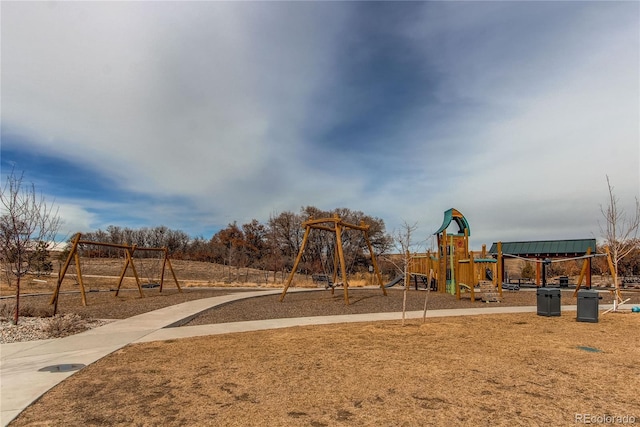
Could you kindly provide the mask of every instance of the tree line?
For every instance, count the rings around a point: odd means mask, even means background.
[[[345,207],[327,211],[311,206],[305,206],[298,213],[287,211],[272,215],[265,224],[255,219],[241,225],[234,221],[218,231],[210,239],[203,236],[192,238],[184,232],[163,226],[134,229],[110,225],[106,229],[83,233],[82,240],[104,243],[134,245],[138,247],[166,247],[172,258],[215,263],[241,268],[254,268],[275,271],[290,271],[301,246],[304,233],[303,222],[312,218],[328,218],[336,215],[346,222],[358,225],[361,221],[370,226],[368,236],[376,254],[388,252],[393,247],[393,238],[387,234],[383,220]],[[314,229],[310,235],[300,265],[301,273],[327,273],[334,269],[335,234]],[[347,229],[341,234],[346,264],[352,272],[368,270],[370,263],[369,255],[363,233],[356,230]],[[112,257],[121,256],[120,250],[95,246],[82,248],[86,256],[101,257]]]
[[[216,263],[239,268],[253,268],[274,271],[289,271],[300,248],[304,232],[302,223],[311,218],[332,217],[335,213],[348,223],[359,224],[361,220],[370,226],[369,236],[376,254],[386,254],[395,249],[393,239],[386,231],[384,221],[346,208],[324,211],[312,206],[304,207],[297,213],[287,211],[270,217],[266,224],[254,219],[242,225],[234,221],[208,238],[201,236],[193,238],[183,231],[171,229],[165,226],[147,227],[136,229],[111,225],[104,230],[83,233],[83,239],[102,243],[135,245],[139,247],[166,247],[173,259],[180,259]],[[334,234],[314,230],[310,235],[300,266],[300,271],[304,273],[328,273],[333,271],[335,244]],[[353,271],[366,271],[370,262],[367,248],[360,232],[346,229],[342,235],[347,266]],[[640,276],[640,249],[634,249],[618,265],[621,276]],[[577,275],[582,265],[581,261],[561,263],[555,263],[548,267],[548,276]],[[82,254],[92,257],[115,257],[123,255],[118,249],[85,247]],[[594,274],[609,274],[606,258],[593,258],[592,265]],[[533,278],[536,273],[530,263],[523,265],[522,277]],[[605,253],[604,245],[598,245],[597,253]]]

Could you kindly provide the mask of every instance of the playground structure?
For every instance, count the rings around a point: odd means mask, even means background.
[[[502,295],[502,288],[499,284],[497,278],[501,276],[500,265],[495,258],[488,256],[485,245],[479,254],[469,250],[469,237],[471,233],[469,223],[461,212],[452,208],[444,212],[444,218],[441,226],[434,234],[437,238],[438,251],[412,255],[408,270],[411,275],[427,277],[431,275],[436,281],[436,290],[454,295],[460,300],[463,292],[468,292],[473,302],[477,297],[487,301],[497,301]],[[456,224],[458,229],[456,233],[446,233],[452,222]]]
[[[436,291],[450,293],[460,299],[462,293],[469,293],[472,301],[478,298],[488,301],[497,301],[503,294],[497,278],[502,277],[501,265],[496,258],[488,256],[485,245],[481,253],[477,254],[469,250],[470,226],[460,211],[452,208],[445,212],[442,226],[434,233],[438,240],[438,249],[435,253],[411,254],[407,272],[414,281],[417,289],[419,277],[426,288],[431,288],[434,281]],[[331,218],[311,219],[301,224],[305,229],[303,241],[280,298],[283,301],[305,249],[311,229],[334,233],[336,241],[334,259],[341,272],[345,304],[349,304],[347,276],[341,237],[342,230],[346,228],[362,231],[371,255],[372,264],[378,284],[386,297],[386,288],[402,282],[408,283],[401,274],[384,286],[378,267],[375,255],[367,234],[369,227],[363,223],[356,225],[346,223],[337,216]],[[331,289],[333,294],[338,269],[334,269],[332,278],[327,275],[322,275],[327,282],[332,284]],[[457,233],[447,233],[448,228],[453,221],[458,227]]]
[[[335,265],[339,266],[341,274],[345,305],[349,304],[347,269],[344,254],[342,240],[342,233],[344,229],[350,229],[361,231],[368,247],[375,276],[382,291],[385,296],[387,295],[386,289],[383,283],[374,252],[368,234],[370,226],[361,221],[360,225],[356,225],[344,222],[337,214],[332,218],[310,219],[301,224],[305,229],[302,244],[300,248],[279,300],[282,302],[292,281],[301,259],[308,241],[311,230],[318,230],[322,232],[328,232],[335,235],[335,251],[333,255],[336,261]],[[332,284],[336,283],[338,268],[334,268],[332,280]],[[334,286],[331,286],[331,292],[334,293]]]
[[[95,247],[101,247],[114,248],[124,250],[125,257],[124,265],[120,274],[117,288],[114,296],[118,296],[127,271],[130,267],[136,282],[140,297],[144,297],[139,273],[134,261],[134,253],[137,251],[143,251],[156,252],[162,255],[161,266],[161,270],[159,274],[159,293],[163,290],[166,267],[168,266],[179,292],[183,292],[181,288],[170,261],[167,248],[147,247],[137,247],[136,245],[116,244],[98,242],[86,241],[81,240],[81,233],[77,233],[73,239],[71,248],[67,257],[58,276],[56,287],[49,303],[55,306],[52,314],[56,315],[60,290],[64,279],[72,262],[74,262],[83,305],[87,306],[86,293],[82,273],[82,265],[79,251],[80,245],[89,245]]]
[[[498,301],[502,295],[503,285],[505,278],[505,258],[521,259],[536,262],[536,286],[546,286],[546,268],[550,263],[574,260],[584,260],[574,295],[575,296],[585,280],[587,288],[591,288],[591,262],[594,257],[607,256],[612,275],[614,275],[610,255],[596,253],[596,239],[588,239],[516,242],[495,242],[488,252],[484,244],[480,253],[469,252],[469,242],[470,230],[469,223],[461,212],[453,208],[445,211],[442,226],[433,234],[437,236],[438,248],[436,253],[414,254],[411,260],[409,272],[415,276],[425,276],[432,271],[437,284],[435,290],[456,295],[459,300],[462,292],[468,292],[472,301],[478,296],[484,301]],[[457,232],[448,234],[447,230],[453,221],[458,227]]]
[[[428,289],[443,293],[448,293],[461,299],[462,294],[468,294],[472,302],[478,299],[487,302],[499,302],[503,295],[503,286],[505,278],[505,258],[519,258],[536,263],[536,286],[546,286],[546,268],[550,263],[574,260],[584,260],[574,295],[575,296],[586,278],[586,288],[591,288],[591,260],[597,256],[607,256],[612,275],[614,274],[610,254],[596,254],[596,239],[513,242],[496,242],[488,252],[485,244],[481,251],[475,252],[469,250],[469,237],[471,233],[469,223],[462,213],[456,209],[452,208],[444,212],[444,218],[441,226],[434,234],[437,238],[437,248],[435,252],[407,254],[409,261],[406,272],[409,278],[405,278],[404,274],[399,275],[385,285],[383,284],[374,253],[367,234],[369,227],[363,223],[356,225],[346,223],[337,216],[331,218],[311,219],[301,224],[305,229],[303,241],[279,301],[284,298],[300,262],[312,229],[329,232],[335,235],[334,271],[332,276],[327,274],[315,275],[314,280],[325,280],[333,295],[335,285],[343,285],[345,305],[349,303],[347,275],[342,242],[342,230],[347,229],[362,231],[371,255],[372,265],[378,284],[386,297],[386,288],[402,283],[409,288],[414,281],[417,290],[420,282]],[[342,283],[336,283],[338,265],[341,271]],[[453,222],[457,227],[457,231],[452,232],[448,231]],[[618,289],[616,297],[623,303]]]

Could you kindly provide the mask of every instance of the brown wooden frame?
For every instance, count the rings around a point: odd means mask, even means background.
[[[76,270],[82,298],[82,305],[87,306],[86,294],[82,275],[80,257],[78,253],[78,245],[83,244],[124,249],[126,256],[124,265],[120,275],[117,289],[114,296],[118,296],[122,284],[128,268],[130,266],[134,276],[139,291],[140,297],[144,297],[140,280],[133,258],[133,254],[137,250],[164,252],[159,292],[162,292],[163,288],[165,270],[168,265],[179,292],[183,292],[181,288],[170,261],[167,247],[160,248],[140,247],[132,245],[105,243],[81,240],[81,233],[77,233],[72,241],[72,246],[68,256],[58,276],[56,287],[49,303],[54,305],[53,315],[56,315],[60,289],[65,276],[72,261],[75,261]]]
[[[343,221],[337,215],[332,218],[310,219],[302,224],[305,229],[302,244],[299,251],[282,293],[278,301],[282,302],[292,281],[307,243],[311,230],[314,229],[335,233],[336,239],[336,255],[340,268],[343,284],[345,305],[349,305],[348,287],[346,267],[342,243],[342,230],[346,228],[362,231],[370,253],[373,268],[380,287],[382,289],[384,296],[388,296],[384,286],[375,255],[368,234],[370,226],[361,221],[360,225],[349,224]]]

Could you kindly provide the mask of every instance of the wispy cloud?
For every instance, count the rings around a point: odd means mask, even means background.
[[[635,3],[553,2],[291,3],[166,2],[8,3],[2,6],[2,164],[15,157],[66,207],[69,227],[102,227],[109,223],[167,225],[195,234],[209,233],[231,221],[267,220],[269,213],[313,205],[328,209],[342,205],[384,218],[391,230],[404,220],[419,221],[423,234],[438,228],[443,210],[456,206],[469,217],[477,243],[543,236],[572,237],[598,231],[599,204],[607,193],[603,175],[610,174],[622,199],[631,199],[639,193],[639,5]],[[35,154],[44,159],[60,159],[60,166],[41,162],[35,171]]]

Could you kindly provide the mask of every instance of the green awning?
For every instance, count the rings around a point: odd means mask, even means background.
[[[502,250],[503,254],[509,254],[523,257],[536,258],[581,256],[586,254],[589,248],[591,248],[591,253],[596,253],[596,239],[577,239],[575,240],[558,240],[536,241],[510,242],[502,242]],[[493,243],[488,253],[497,254],[497,243]]]

